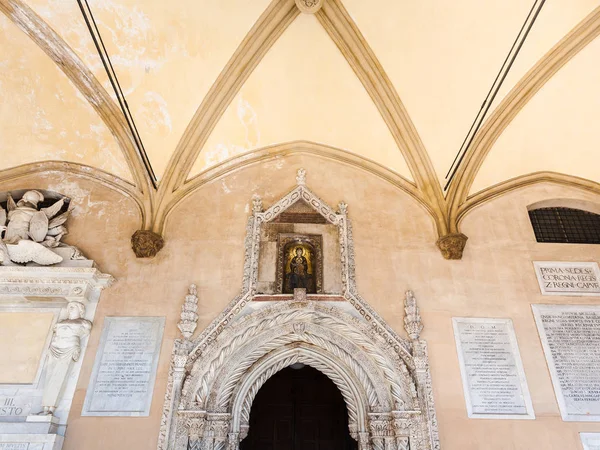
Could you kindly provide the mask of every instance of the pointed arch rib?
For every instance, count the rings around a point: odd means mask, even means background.
[[[29,177],[35,174],[41,174],[57,172],[64,174],[72,174],[101,184],[123,195],[132,199],[136,204],[140,213],[140,217],[143,216],[143,212],[144,204],[142,195],[132,184],[116,176],[109,173],[93,167],[70,162],[58,161],[45,161],[21,165],[0,171],[0,184],[21,178]]]
[[[229,409],[233,412],[232,428],[235,432],[239,432],[241,427],[248,424],[251,407],[258,391],[270,377],[284,368],[297,362],[303,363],[317,369],[325,375],[334,383],[341,393],[347,406],[350,424],[354,424],[359,432],[367,431],[367,413],[372,407],[367,400],[364,388],[351,370],[333,356],[317,347],[301,343],[284,347],[269,354],[255,364],[242,379],[232,401],[232,405]]]
[[[470,189],[481,166],[498,138],[533,96],[571,59],[600,34],[600,6],[585,18],[554,47],[538,61],[536,65],[518,82],[486,121],[475,137],[472,145],[465,156],[464,162],[453,181],[448,195],[451,232],[458,232],[458,221],[470,207],[466,204],[469,193]],[[504,182],[482,192],[498,192],[498,186],[505,186]],[[481,198],[483,194],[476,194],[475,198]],[[514,181],[510,181],[505,185],[510,186]]]
[[[570,187],[584,191],[591,192],[600,195],[600,183],[595,182],[582,178],[565,174],[553,172],[536,172],[511,179],[495,185],[481,191],[469,197],[460,207],[456,216],[458,224],[464,219],[466,215],[479,206],[491,200],[514,190],[520,189],[534,184],[543,183],[550,183]]]
[[[274,0],[261,16],[237,49],[209,91],[188,125],[169,162],[159,190],[158,201],[154,231],[160,232],[172,200],[171,196],[186,180],[203,146],[222,115],[242,86],[273,44],[300,13],[293,0]]]
[[[0,0],[0,10],[35,42],[57,65],[92,106],[116,139],[125,157],[137,188],[143,195],[143,222],[150,220],[153,189],[149,175],[144,167],[122,113],[106,91],[90,70],[70,47],[47,23],[30,8],[20,0]]]
[[[336,44],[371,97],[392,134],[409,167],[419,189],[429,204],[429,209],[433,212],[437,230],[440,236],[446,234],[447,228],[445,199],[432,163],[409,115],[392,84],[378,60],[340,0],[327,0],[316,15],[319,21]]]
[[[165,205],[163,214],[156,223],[156,231],[163,235],[169,215],[179,203],[206,184],[234,172],[249,166],[295,154],[304,154],[332,160],[358,168],[374,175],[405,192],[412,197],[435,218],[435,213],[421,191],[410,181],[398,174],[377,163],[350,152],[333,147],[309,141],[293,141],[265,147],[234,157],[215,166],[188,181],[174,192],[170,198],[169,203]]]

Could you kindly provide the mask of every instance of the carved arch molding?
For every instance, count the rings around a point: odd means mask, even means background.
[[[296,188],[264,212],[260,197],[253,198],[253,214],[248,220],[242,293],[197,337],[192,339],[198,319],[196,288],[192,285],[184,303],[179,324],[183,336],[175,341],[171,363],[158,444],[158,450],[236,450],[248,433],[251,406],[258,391],[271,376],[286,367],[299,362],[319,370],[336,384],[347,405],[350,434],[357,441],[359,450],[436,450],[440,449],[426,343],[419,337],[423,327],[414,295],[408,290],[404,303],[406,314],[404,321],[409,340],[398,336],[362,298],[356,289],[352,232],[346,204],[341,203],[336,211],[327,205],[306,187],[305,172],[301,168],[298,172]],[[275,219],[290,206],[302,199],[338,229],[344,294],[336,301],[330,301],[332,296],[318,295],[292,297],[283,295],[281,301],[255,302],[261,226]]]

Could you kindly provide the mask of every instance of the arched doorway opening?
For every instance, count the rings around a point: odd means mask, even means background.
[[[348,427],[348,415],[347,408],[341,393],[333,382],[319,371],[309,366],[297,363],[274,374],[259,390],[251,407],[249,435],[240,443],[240,450],[357,450],[357,443],[350,435]]]

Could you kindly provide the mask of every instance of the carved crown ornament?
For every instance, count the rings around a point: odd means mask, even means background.
[[[174,343],[158,445],[158,450],[217,449],[236,449],[249,432],[252,402],[263,384],[274,374],[286,367],[299,363],[313,367],[331,379],[340,391],[347,405],[349,430],[361,450],[391,448],[418,450],[439,450],[439,444],[426,343],[419,337],[423,327],[414,295],[409,290],[404,301],[406,312],[405,327],[410,339],[401,338],[379,316],[359,294],[355,282],[353,236],[347,205],[342,202],[336,210],[324,202],[307,187],[306,171],[299,169],[294,189],[264,211],[262,200],[256,195],[252,200],[252,213],[247,222],[244,271],[241,292],[209,326],[195,337],[198,301],[195,285],[191,286],[183,304],[179,326],[183,336]],[[337,227],[344,302],[328,302],[325,295],[308,297],[297,291],[289,300],[255,302],[262,227],[275,219],[298,201],[303,201],[325,218],[328,224]]]

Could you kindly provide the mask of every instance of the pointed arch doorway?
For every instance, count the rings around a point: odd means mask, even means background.
[[[356,284],[352,226],[348,216],[348,206],[341,202],[336,210],[322,201],[306,185],[306,171],[298,169],[296,187],[265,211],[259,196],[252,199],[252,215],[248,218],[242,290],[200,335],[193,338],[197,317],[198,301],[196,287],[192,285],[183,306],[179,325],[183,337],[175,341],[169,375],[157,450],[239,450],[252,431],[251,414],[256,397],[270,379],[289,366],[300,363],[317,370],[333,383],[343,398],[346,414],[331,414],[337,417],[347,417],[346,428],[360,450],[440,450],[426,342],[420,336],[423,326],[414,295],[408,290],[404,301],[406,338],[399,336],[369,305],[359,294]],[[270,252],[272,259],[264,258],[265,241],[270,235],[265,228],[301,200],[336,229],[329,235],[337,238],[338,258],[330,267],[337,267],[340,293],[320,293],[308,295],[305,289],[295,289],[293,295],[260,294],[259,269],[262,260],[275,270],[277,251]],[[285,449],[280,444],[261,448]],[[324,446],[307,445],[303,448],[331,448]]]
[[[250,433],[240,444],[240,450],[357,450],[357,443],[350,435],[348,427],[348,412],[342,394],[331,380],[321,372],[307,365],[296,363],[273,375],[259,390],[252,406],[250,417]]]

